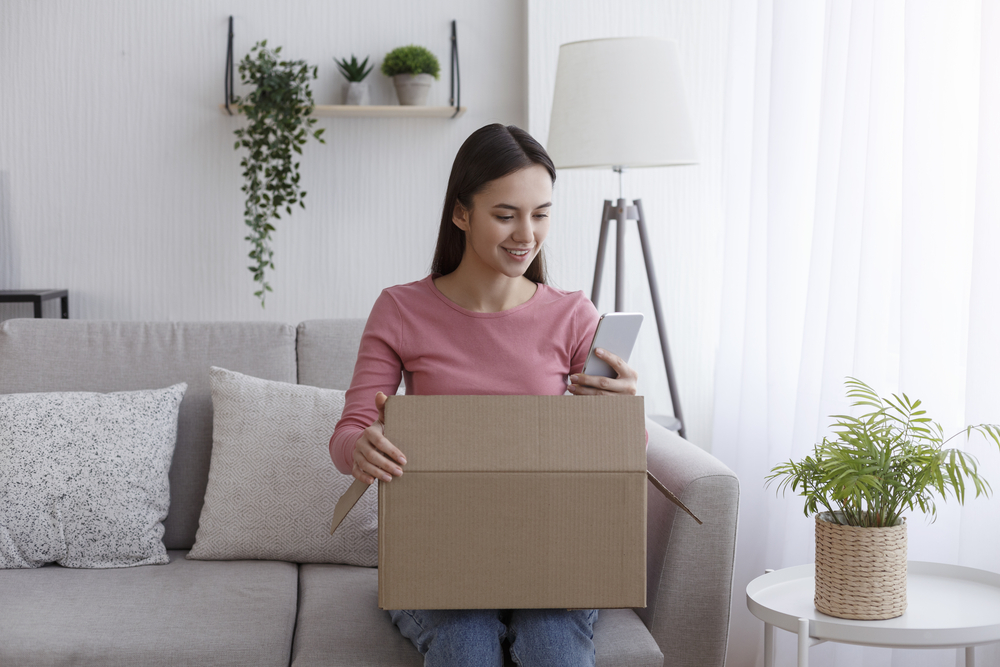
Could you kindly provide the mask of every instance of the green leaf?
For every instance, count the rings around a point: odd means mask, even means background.
[[[262,40],[238,63],[242,82],[253,87],[249,94],[235,99],[248,120],[247,125],[234,131],[237,138],[234,149],[246,148],[248,154],[241,160],[244,182],[240,190],[246,194],[244,221],[251,232],[244,238],[253,246],[248,256],[255,264],[249,268],[261,289],[256,293],[264,306],[263,294],[270,289],[264,276],[267,269],[274,270],[273,253],[268,244],[272,232],[276,231],[271,221],[281,219],[280,207],[289,215],[292,204],[301,203],[299,164],[291,161],[293,151],[301,154],[300,146],[307,143],[307,130],[317,121],[310,117],[313,97],[308,82],[318,76],[318,67],[309,65],[303,60],[280,60],[281,47],[269,50],[266,40]],[[324,143],[314,132],[314,138]]]
[[[941,425],[927,418],[919,400],[912,400],[905,394],[881,398],[867,385],[853,378],[845,380],[848,397],[855,399],[853,406],[872,410],[860,416],[834,415],[833,438],[825,438],[814,446],[812,453],[799,461],[792,460],[775,466],[766,477],[766,487],[777,482],[777,491],[782,494],[789,489],[803,497],[806,516],[822,508],[843,512],[849,525],[893,525],[904,509],[924,511],[934,520],[936,513],[933,493],[945,498],[951,493],[962,504],[970,487],[978,494],[989,495],[992,487],[979,476],[975,457],[957,449],[942,450],[945,439]],[[978,425],[964,428],[967,435],[976,429],[1000,446],[1000,426]]]

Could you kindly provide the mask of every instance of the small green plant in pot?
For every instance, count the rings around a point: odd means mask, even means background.
[[[304,60],[278,60],[282,47],[269,50],[265,39],[255,45],[239,64],[241,83],[254,86],[253,91],[234,100],[247,118],[247,125],[236,130],[235,150],[246,149],[248,153],[242,160],[244,183],[241,189],[246,195],[244,218],[251,232],[244,238],[253,245],[248,257],[254,262],[249,268],[260,287],[255,293],[264,307],[266,293],[272,290],[265,277],[265,269],[274,269],[271,233],[275,231],[272,221],[281,219],[282,212],[290,215],[295,204],[303,208],[306,191],[301,190],[299,166],[294,154],[302,155],[302,147],[311,135],[321,143],[324,129],[311,130],[317,119],[310,117],[314,104],[309,82],[317,77],[317,67],[310,67]]]
[[[396,48],[386,55],[380,68],[384,75],[393,79],[400,105],[425,105],[432,79],[438,79],[440,74],[440,65],[433,53],[421,46],[409,45]]]
[[[851,406],[869,409],[859,417],[832,415],[834,435],[815,445],[813,453],[798,461],[790,460],[773,467],[766,483],[778,482],[778,491],[783,493],[789,489],[805,497],[804,514],[816,516],[816,606],[820,611],[838,617],[870,620],[900,616],[906,608],[906,539],[904,511],[918,510],[936,518],[935,493],[945,500],[952,493],[961,505],[971,484],[976,496],[990,494],[989,482],[980,477],[975,456],[944,445],[962,433],[978,432],[1000,446],[1000,425],[982,424],[967,427],[945,440],[942,427],[926,416],[919,400],[911,401],[906,395],[883,398],[864,382],[847,378],[847,397],[855,399]],[[871,593],[876,590],[886,591],[880,596]]]
[[[359,64],[353,53],[349,62],[346,58],[339,61],[334,59],[341,73],[348,82],[345,105],[368,105],[370,97],[367,83],[365,79],[375,66],[367,66],[369,58],[367,57]]]

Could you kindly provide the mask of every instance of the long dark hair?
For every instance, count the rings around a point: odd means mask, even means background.
[[[437,243],[431,269],[432,273],[446,276],[459,266],[465,250],[465,232],[452,223],[456,201],[471,211],[473,197],[485,188],[488,183],[518,170],[537,165],[545,167],[554,183],[556,179],[556,172],[552,161],[543,147],[525,131],[513,125],[507,126],[497,123],[482,127],[469,136],[459,150],[454,161],[445,198]],[[525,277],[536,283],[547,283],[543,251],[541,247],[537,255],[525,272]]]

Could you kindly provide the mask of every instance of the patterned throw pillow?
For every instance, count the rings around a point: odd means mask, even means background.
[[[339,563],[367,566],[377,566],[377,484],[369,489],[333,536],[328,533],[335,504],[354,479],[338,472],[329,456],[328,443],[345,403],[342,391],[259,379],[212,366],[210,376],[214,414],[213,445],[208,484],[195,544],[187,557],[195,560],[264,559],[311,563]]]
[[[162,541],[169,500],[169,469],[176,442],[178,409],[188,385],[181,383],[164,389],[108,393],[71,392],[11,394],[0,395],[0,568],[34,568],[53,561],[69,568],[115,568],[170,562]]]

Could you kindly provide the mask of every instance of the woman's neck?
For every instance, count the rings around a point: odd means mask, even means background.
[[[434,284],[443,295],[464,309],[474,312],[492,313],[505,311],[523,304],[531,298],[537,289],[537,285],[523,276],[511,277],[491,271],[485,272],[463,261],[454,272],[434,279]]]

